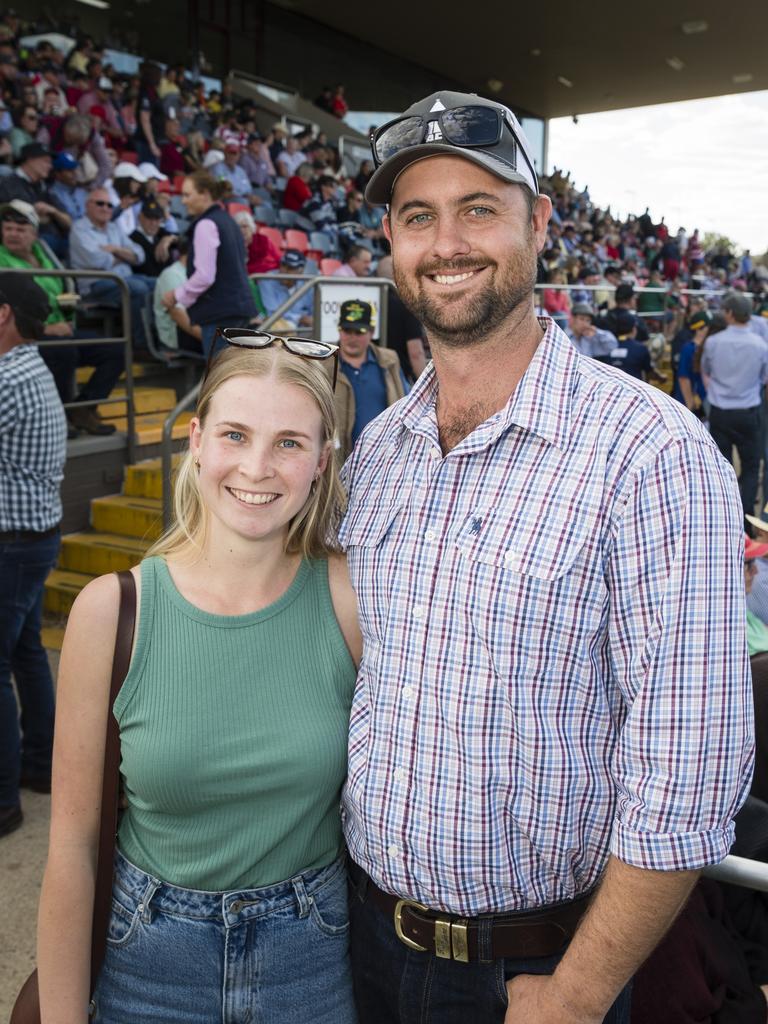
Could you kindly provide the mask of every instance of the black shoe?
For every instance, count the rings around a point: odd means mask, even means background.
[[[79,408],[70,410],[69,417],[71,424],[78,429],[86,432],[91,435],[104,436],[113,434],[116,429],[115,425],[103,422],[96,412],[91,408],[83,408]]]
[[[73,440],[80,436],[80,432],[71,422],[67,422],[67,440]]]
[[[0,809],[0,838],[11,833],[20,827],[23,821],[23,816],[20,804],[13,807]]]
[[[51,779],[50,774],[26,774],[22,773],[20,780],[20,787],[39,793],[48,794],[51,792]]]

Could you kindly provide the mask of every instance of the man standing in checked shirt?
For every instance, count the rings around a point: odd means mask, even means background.
[[[46,577],[57,559],[62,511],[59,491],[66,454],[67,420],[52,376],[33,341],[43,336],[43,325],[50,311],[46,294],[26,273],[0,273],[0,838],[22,825],[19,786],[50,793],[54,708],[53,681],[40,637],[43,590]],[[11,673],[15,680],[21,710],[22,736]]]
[[[733,841],[733,816],[748,792],[753,756],[750,680],[744,632],[742,519],[735,476],[699,423],[668,397],[609,366],[584,358],[551,320],[534,316],[533,288],[552,204],[539,191],[527,140],[508,109],[473,95],[441,92],[422,101],[372,135],[376,169],[366,191],[369,202],[388,205],[382,224],[392,247],[398,294],[425,328],[434,358],[409,394],[367,426],[345,468],[350,504],[340,532],[358,598],[365,648],[351,713],[348,776],[342,806],[354,893],[351,902],[353,972],[361,1024],[431,1020],[446,1024],[592,1024],[629,1021],[630,978],[673,921],[703,866],[722,860]]]

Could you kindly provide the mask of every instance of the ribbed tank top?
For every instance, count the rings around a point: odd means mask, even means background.
[[[290,587],[276,602],[257,612],[236,616],[213,615],[192,605],[177,591],[164,560],[155,556],[142,561],[140,615],[133,661],[116,701],[127,808],[120,823],[118,845],[128,859],[149,874],[181,887],[217,891],[264,886],[330,863],[341,850],[339,800],[347,762],[347,727],[356,672],[332,607],[326,560],[303,561]]]

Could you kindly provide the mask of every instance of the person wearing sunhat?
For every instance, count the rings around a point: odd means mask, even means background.
[[[402,371],[397,353],[373,343],[373,308],[370,303],[360,300],[349,300],[341,304],[339,318],[340,372],[335,392],[340,447],[339,454],[345,459],[349,456],[361,432],[370,421],[405,395],[410,389]]]
[[[570,311],[570,327],[566,332],[577,350],[582,354],[605,361],[610,352],[618,346],[617,338],[609,331],[600,328],[595,325],[596,313],[588,303],[578,302],[573,304]]]
[[[724,859],[733,841],[733,817],[749,791],[753,742],[751,684],[745,639],[742,512],[735,478],[701,424],[668,396],[579,353],[553,320],[535,316],[537,255],[545,245],[552,202],[539,192],[535,163],[520,123],[501,102],[442,90],[421,100],[371,134],[375,169],[365,193],[382,210],[399,296],[424,327],[433,358],[409,393],[367,425],[344,468],[349,504],[339,532],[359,606],[365,648],[351,710],[348,776],[342,799],[350,876],[351,955],[359,1018],[369,1024],[402,1024],[406,1021],[627,1024],[631,1010],[630,980],[683,906],[701,868]]]

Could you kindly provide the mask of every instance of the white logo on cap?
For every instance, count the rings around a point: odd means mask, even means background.
[[[437,121],[431,121],[428,126],[428,130],[425,141],[426,143],[441,141],[443,138],[443,134]]]
[[[431,112],[441,111],[446,109],[439,98],[438,98],[433,106],[430,111]]]

